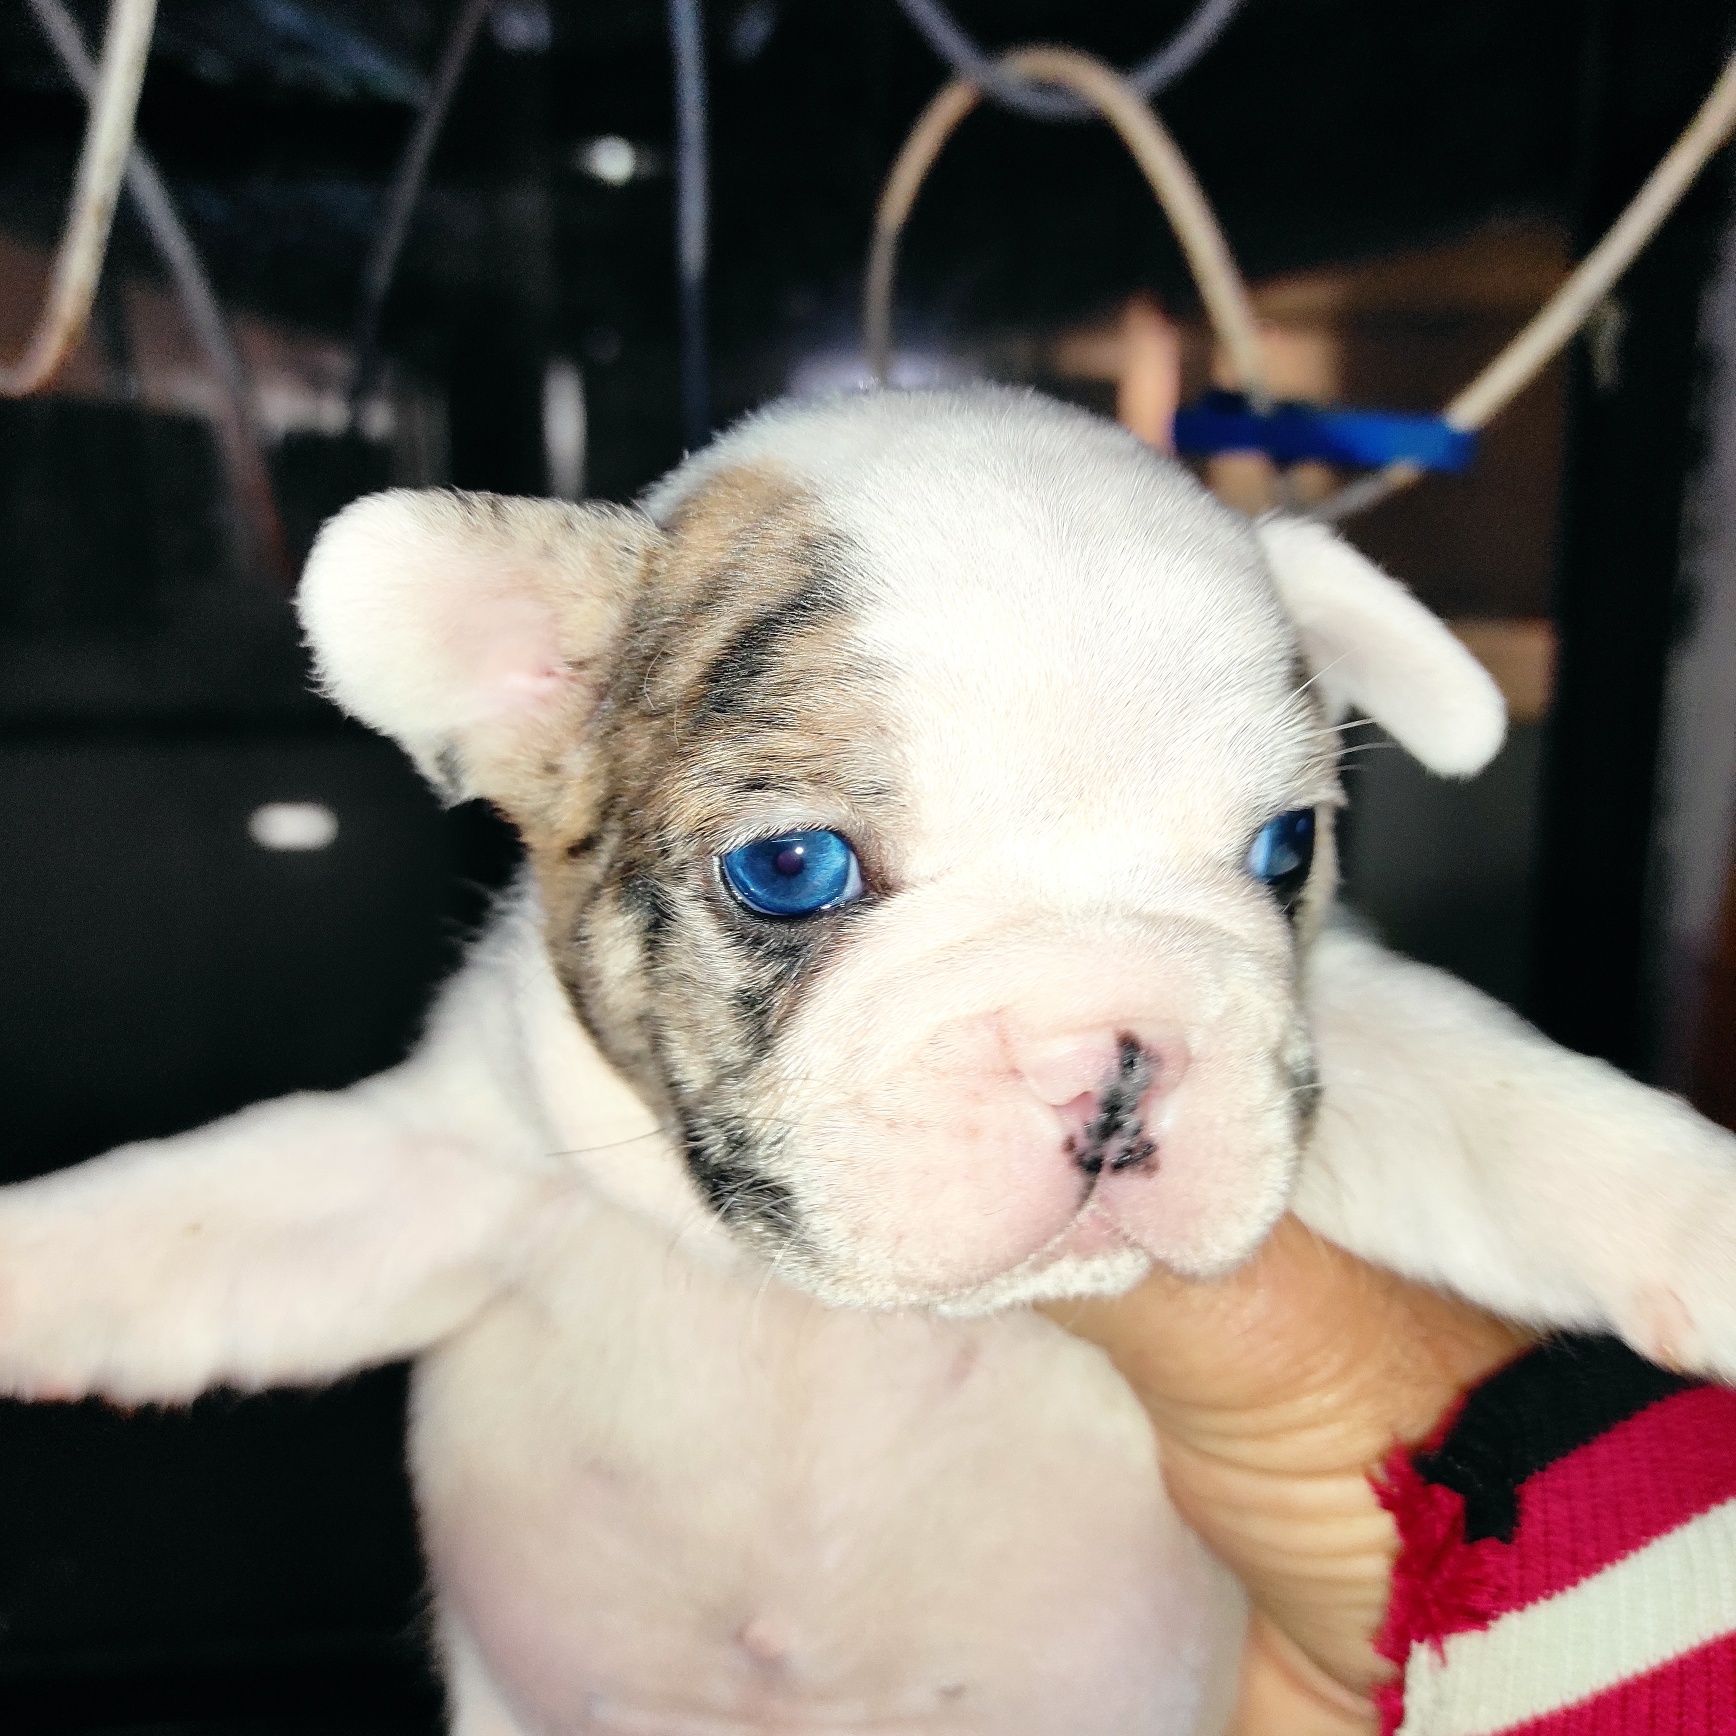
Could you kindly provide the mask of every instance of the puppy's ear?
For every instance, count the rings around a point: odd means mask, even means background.
[[[1504,701],[1492,678],[1449,630],[1407,590],[1322,524],[1273,515],[1255,526],[1281,599],[1292,619],[1317,692],[1333,722],[1354,708],[1373,719],[1429,769],[1448,776],[1468,776],[1483,768],[1501,746],[1506,722]]]
[[[646,517],[626,510],[479,494],[397,491],[372,495],[349,506],[324,527],[313,547],[296,601],[325,691],[344,710],[396,740],[449,801],[482,795],[512,812],[576,743],[603,690],[609,659],[641,570],[655,553],[662,536]]]

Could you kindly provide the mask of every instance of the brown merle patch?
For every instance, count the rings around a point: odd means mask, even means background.
[[[755,1155],[788,1133],[755,1084],[790,1008],[849,930],[851,913],[771,926],[738,911],[715,884],[714,855],[738,837],[742,814],[816,816],[841,828],[868,854],[873,834],[884,829],[896,779],[873,673],[853,637],[853,552],[808,497],[776,470],[740,468],[713,478],[677,509],[628,609],[615,646],[605,697],[540,820],[523,828],[547,913],[550,954],[569,998],[604,1051],[679,1124],[697,1186],[717,1208],[768,1231],[793,1234],[794,1203],[776,1199]]]

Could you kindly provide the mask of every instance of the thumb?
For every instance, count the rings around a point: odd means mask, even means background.
[[[1426,1435],[1461,1389],[1513,1354],[1524,1334],[1463,1302],[1362,1262],[1289,1216],[1246,1264],[1223,1276],[1200,1281],[1157,1270],[1124,1297],[1054,1302],[1043,1310],[1060,1325],[1102,1347],[1134,1389],[1166,1439],[1294,1474],[1375,1464],[1398,1442]]]
[[[1294,1659],[1293,1679],[1310,1679],[1324,1702],[1335,1693],[1363,1697],[1384,1674],[1372,1640],[1386,1609],[1398,1537],[1368,1478],[1395,1446],[1429,1435],[1459,1393],[1515,1353],[1522,1334],[1469,1305],[1368,1265],[1315,1236],[1294,1218],[1283,1221],[1252,1261],[1220,1279],[1188,1280],[1158,1272],[1121,1298],[1049,1304],[1045,1311],[1058,1323],[1103,1347],[1146,1407],[1159,1434],[1164,1476],[1177,1509],[1244,1582],[1272,1638]]]

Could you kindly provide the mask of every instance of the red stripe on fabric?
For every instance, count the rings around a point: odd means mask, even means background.
[[[1497,1616],[1564,1591],[1736,1494],[1736,1390],[1697,1386],[1654,1403],[1528,1479],[1518,1491],[1519,1522],[1513,1541],[1463,1541],[1463,1502],[1456,1493],[1421,1478],[1408,1450],[1393,1454],[1375,1485],[1384,1506],[1393,1514],[1401,1538],[1391,1601],[1377,1644],[1382,1656],[1401,1669],[1414,1648],[1485,1627]],[[1395,1732],[1403,1718],[1403,1682],[1397,1676],[1379,1697],[1382,1736]],[[1666,1736],[1672,1725],[1634,1725],[1644,1736]],[[1727,1723],[1704,1726],[1724,1736],[1736,1736],[1736,1715]],[[1586,1728],[1617,1733],[1626,1729],[1617,1723]],[[1682,1736],[1698,1736],[1701,1725],[1689,1725]]]
[[[1579,1704],[1508,1728],[1500,1736],[1736,1736],[1736,1635],[1731,1634]]]
[[[1387,1613],[1374,1642],[1380,1655],[1395,1667],[1394,1676],[1376,1692],[1381,1736],[1393,1736],[1404,1717],[1403,1668],[1417,1645],[1436,1644],[1448,1634],[1483,1626],[1506,1607],[1498,1590],[1499,1576],[1489,1572],[1493,1552],[1505,1548],[1495,1539],[1468,1545],[1464,1538],[1464,1499],[1455,1491],[1427,1480],[1419,1473],[1407,1448],[1394,1453],[1372,1484],[1383,1507],[1393,1516],[1400,1540]]]
[[[1736,1389],[1692,1388],[1657,1402],[1529,1479],[1519,1488],[1517,1533],[1499,1568],[1502,1608],[1518,1607],[1560,1593],[1736,1494]]]

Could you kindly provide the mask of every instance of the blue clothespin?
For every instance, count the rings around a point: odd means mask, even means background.
[[[1318,406],[1299,402],[1283,402],[1262,416],[1241,393],[1214,391],[1178,411],[1174,423],[1175,448],[1181,455],[1206,456],[1227,452],[1262,452],[1281,465],[1311,460],[1358,468],[1376,469],[1402,461],[1428,471],[1459,473],[1468,467],[1475,455],[1476,432],[1455,428],[1436,416]]]

